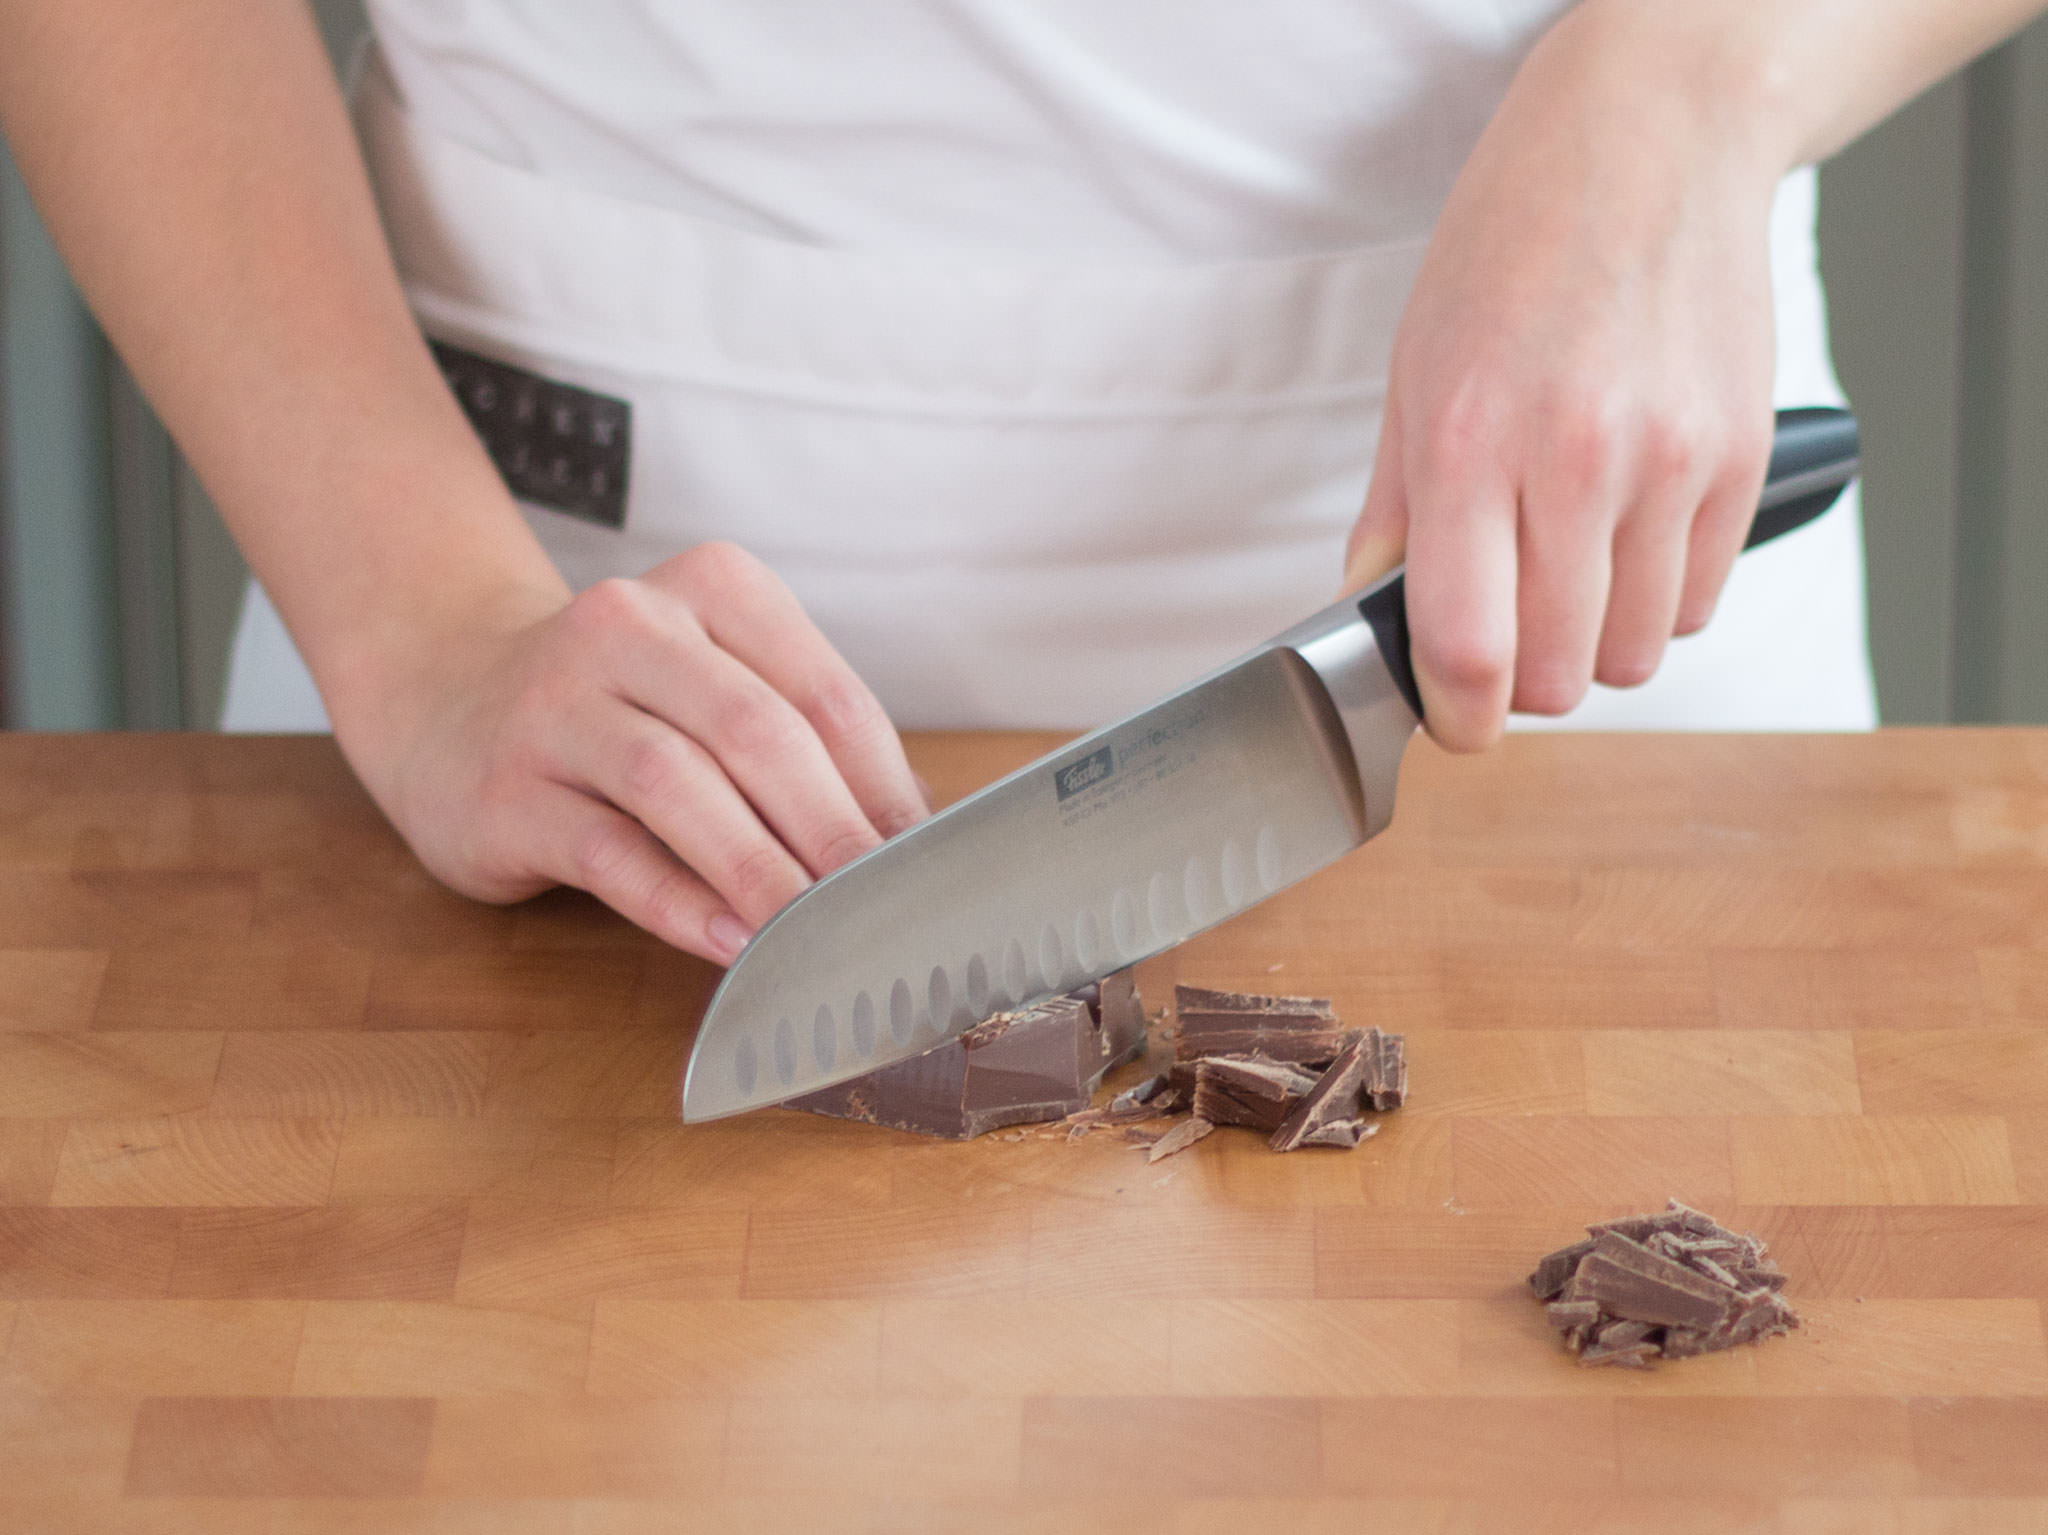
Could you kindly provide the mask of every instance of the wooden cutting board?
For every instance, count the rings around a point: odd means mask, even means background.
[[[687,1129],[671,1116],[691,1026],[715,976],[569,894],[491,910],[438,890],[378,819],[327,742],[183,737],[0,738],[0,1530],[27,1531],[1235,1530],[2036,1530],[2048,1519],[2048,732],[1924,731],[1833,738],[1521,737],[1479,761],[1412,750],[1393,831],[1337,868],[1142,971],[1154,1004],[1174,981],[1330,995],[1346,1019],[1408,1034],[1413,1096],[1359,1151],[1279,1155],[1231,1130],[1155,1167],[1111,1133],[942,1144],[778,1111]],[[1588,1220],[1654,1207],[1675,1194],[1771,1241],[1809,1325],[1787,1341],[1634,1375],[1578,1369],[1554,1347],[1521,1276]],[[957,735],[914,742],[921,770],[948,798],[1029,757],[1049,738]]]

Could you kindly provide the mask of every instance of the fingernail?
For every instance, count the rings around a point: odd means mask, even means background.
[[[707,936],[717,958],[723,963],[730,964],[744,948],[752,936],[751,930],[736,916],[730,913],[720,913],[710,920],[707,927]]]

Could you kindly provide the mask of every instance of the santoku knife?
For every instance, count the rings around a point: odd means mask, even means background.
[[[818,881],[769,921],[735,961],[707,1008],[683,1079],[683,1118],[698,1122],[777,1102],[921,1053],[997,1012],[1098,980],[1237,914],[1349,853],[1389,824],[1400,760],[1423,712],[1410,661],[1402,574],[1397,571],[1360,594],[1345,598],[1212,674],[1001,779]],[[1859,469],[1857,423],[1842,409],[1781,410],[1767,482],[1746,548],[1810,522],[1831,506]]]

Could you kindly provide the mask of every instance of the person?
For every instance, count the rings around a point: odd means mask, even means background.
[[[1513,710],[1575,722],[1855,728],[1873,723],[1853,505],[1733,566],[1767,459],[1771,405],[1835,400],[1812,252],[1813,163],[2031,17],[2040,0],[1287,0],[1253,6],[1129,0],[371,1],[377,44],[354,87],[355,130],[300,0],[0,0],[0,126],[82,287],[261,577],[236,642],[229,724],[325,724],[388,817],[439,879],[489,902],[579,885],[670,943],[722,962],[804,885],[927,813],[895,726],[1092,725],[1188,679],[1402,560],[1430,731],[1454,751],[1487,747]],[[553,461],[581,495],[552,500],[532,473],[549,412],[577,451]]]

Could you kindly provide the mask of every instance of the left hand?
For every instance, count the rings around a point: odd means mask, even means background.
[[[1406,588],[1415,665],[1432,735],[1452,750],[1478,750],[1497,739],[1509,710],[1560,715],[1577,705],[1593,680],[1624,687],[1649,679],[1670,637],[1705,625],[1746,533],[1769,458],[1774,350],[1767,224],[1782,165],[1701,88],[1632,69],[1611,35],[1588,30],[1586,7],[1562,20],[1532,53],[1454,186],[1399,326],[1374,477],[1347,554],[1347,586],[1362,585],[1407,557]]]

